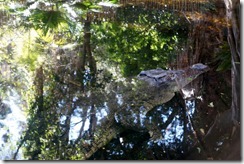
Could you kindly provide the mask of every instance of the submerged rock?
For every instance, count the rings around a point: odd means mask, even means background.
[[[6,144],[9,140],[9,138],[10,138],[8,133],[5,133],[2,137],[3,140]]]
[[[8,114],[12,113],[11,109],[7,104],[0,102],[0,119],[5,119],[6,118]]]
[[[5,125],[4,124],[0,122],[0,129],[4,127]]]

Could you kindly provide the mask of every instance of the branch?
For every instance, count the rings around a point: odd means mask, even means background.
[[[13,160],[16,160],[16,158],[18,154],[19,150],[22,146],[24,142],[28,139],[29,135],[28,135],[30,130],[29,128],[26,132],[26,133],[24,137],[21,141],[15,153],[14,152]]]

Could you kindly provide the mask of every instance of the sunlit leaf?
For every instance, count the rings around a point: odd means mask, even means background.
[[[59,25],[64,24],[64,23],[68,25],[68,21],[70,21],[63,15],[65,14],[60,11],[56,11],[52,10],[50,11],[46,11],[37,9],[31,14],[30,18],[29,18],[36,30],[37,29],[42,29],[45,35],[46,35],[49,30],[58,28]]]
[[[81,2],[77,2],[74,4],[70,6],[75,7],[79,9],[86,10],[90,8],[88,7],[92,5],[92,3],[88,1],[85,1]]]

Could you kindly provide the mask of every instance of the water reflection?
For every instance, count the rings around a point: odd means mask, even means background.
[[[84,112],[82,108],[78,107],[74,110],[74,111],[71,116],[71,120],[69,136],[69,140],[72,141],[76,140],[79,136],[80,135],[85,135],[83,134],[87,131],[89,130],[90,124],[90,117],[88,116],[91,115],[92,114],[91,112],[91,108],[88,108],[87,113],[89,113],[90,114],[87,116],[83,117],[83,115],[82,113]],[[100,108],[102,109],[96,111],[95,116],[96,114],[96,121],[97,119],[96,125],[100,125],[101,124],[101,120],[105,118],[108,114],[106,109],[108,108],[105,102],[104,104],[104,108]],[[60,121],[64,123],[66,119],[65,117],[62,117]],[[83,133],[80,133],[80,132],[83,125],[84,123],[84,127],[82,129],[85,132]]]
[[[155,107],[150,111],[146,110],[147,104],[146,102],[140,103],[144,100],[142,94],[145,94],[148,102],[155,97],[154,92],[144,87],[140,90],[127,87],[131,85],[137,85],[137,83],[124,84],[118,83],[121,85],[116,86],[117,90],[112,89],[106,93],[96,92],[96,96],[92,91],[87,95],[89,102],[93,101],[90,106],[88,102],[85,102],[86,106],[82,105],[76,105],[75,108],[70,116],[70,124],[66,124],[67,116],[63,115],[60,120],[63,127],[69,126],[69,144],[76,144],[80,142],[80,138],[84,147],[87,146],[91,148],[86,148],[87,152],[97,149],[97,153],[106,150],[106,159],[114,159],[115,155],[117,160],[125,158],[130,159],[128,154],[135,149],[140,149],[139,152],[155,149],[156,146],[161,151],[167,151],[163,157],[156,157],[160,159],[171,159],[171,153],[179,153],[176,159],[179,158],[191,148],[197,141],[194,128],[191,120],[195,114],[196,108],[194,94],[195,90],[191,88],[175,95],[170,101]],[[156,99],[167,94],[166,90],[162,94],[157,90]],[[108,142],[108,144],[100,145],[96,145],[99,140]],[[134,98],[138,94],[143,98],[138,101]],[[106,97],[100,101],[102,102],[90,98],[97,98],[100,97]],[[78,101],[80,97],[75,97],[72,101]],[[97,158],[96,153],[89,159]],[[146,159],[151,158],[144,155]],[[151,93],[154,97],[151,99]],[[140,144],[136,142],[141,140]],[[157,103],[161,101],[156,101]]]
[[[40,35],[32,39],[30,30],[27,39],[21,39],[26,46],[19,45],[12,36],[11,32],[4,34],[2,38],[9,38],[2,43],[1,58],[3,63],[1,72],[6,79],[13,75],[22,76],[17,70],[10,73],[10,68],[17,63],[22,63],[30,72],[36,69],[37,74],[33,84],[34,90],[28,99],[29,112],[28,129],[21,144],[26,146],[28,159],[86,159],[90,157],[96,159],[179,159],[194,146],[197,148],[197,153],[206,149],[210,155],[211,151],[220,152],[222,148],[230,137],[222,132],[226,130],[232,131],[230,120],[231,112],[222,113],[230,108],[231,98],[231,88],[227,88],[224,82],[221,88],[221,82],[231,79],[229,75],[220,80],[228,66],[231,57],[227,37],[231,30],[225,18],[226,14],[224,3],[201,0],[196,1],[118,1],[119,6],[103,2],[97,4],[103,7],[100,12],[96,3],[86,1],[61,4],[50,1],[50,3],[41,3],[37,2],[30,6],[21,3],[21,8],[11,6],[13,15],[17,17],[13,12],[19,11],[23,11],[24,20],[28,20],[38,29],[40,22],[45,28],[44,33],[50,33],[53,40]],[[174,91],[167,92],[163,89],[146,87],[136,88],[136,83],[131,87],[125,85],[127,78],[111,88],[109,85],[119,79],[120,76],[131,77],[143,70],[154,69],[158,67],[177,70],[198,62],[209,63],[213,76],[209,76],[204,81],[208,86],[202,90],[205,96],[195,97],[194,93],[197,88],[185,90],[181,90],[181,94],[174,95]],[[3,113],[0,118],[1,143],[7,144],[15,128],[23,126],[23,122],[13,118],[23,119],[17,102],[10,95],[10,99],[3,100],[4,107]],[[158,84],[164,77],[163,73],[158,77],[145,73],[140,75],[153,81],[152,85]],[[46,13],[55,12],[53,21],[44,21]],[[11,27],[11,13],[2,24]],[[19,78],[13,78],[13,84],[18,86],[22,93],[24,89],[20,87]],[[111,75],[110,69],[121,71],[119,76]],[[174,79],[168,83],[178,87],[178,81]],[[205,147],[199,144],[201,139],[208,142]],[[36,17],[43,17],[42,22],[37,21]],[[4,14],[8,7],[4,5],[3,8]],[[25,33],[19,29],[13,29],[20,33]],[[40,69],[36,66],[36,62],[41,65]],[[17,140],[18,133],[12,137]],[[86,8],[83,13],[79,8]],[[168,80],[175,76],[168,75]],[[63,24],[55,30],[59,23]],[[43,63],[39,63],[39,59],[43,59]],[[182,75],[185,71],[177,71]],[[30,9],[36,12],[30,13]],[[52,5],[57,7],[52,9]],[[107,71],[106,75],[103,71]],[[221,75],[217,78],[213,77]]]
[[[3,160],[8,160],[12,159],[14,153],[16,152],[18,144],[17,144],[20,138],[21,134],[25,129],[27,124],[26,117],[20,107],[21,103],[21,101],[20,97],[14,89],[10,90],[6,93],[6,99],[2,100],[1,104],[2,103],[9,108],[10,111],[4,118],[0,119],[0,147],[0,159]],[[22,150],[20,150],[17,156],[17,159],[23,159]]]
[[[147,151],[156,147],[160,148],[164,152],[169,149],[173,152],[177,150],[181,153],[178,154],[183,154],[189,149],[181,145],[193,145],[195,139],[194,136],[194,131],[191,122],[190,117],[194,116],[195,106],[195,100],[193,99],[185,101],[183,100],[182,95],[177,94],[172,100],[164,104],[158,106],[153,110],[147,113],[142,111],[137,113],[133,110],[126,110],[125,113],[118,113],[114,116],[117,123],[120,123],[122,118],[124,118],[123,114],[125,114],[127,119],[132,120],[131,127],[125,127],[125,131],[121,133],[107,145],[103,148],[102,148],[92,157],[90,159],[98,158],[99,154],[101,151],[106,154],[106,159],[124,159],[126,156],[126,159],[130,159],[128,153],[132,153],[135,149],[141,148],[143,151]],[[156,134],[157,136],[158,130],[161,136],[153,139],[152,136]],[[170,159],[170,153],[163,153],[167,155],[162,158]],[[138,140],[144,140],[138,147]],[[183,105],[178,104],[182,102],[185,102],[185,110]],[[102,117],[100,117],[96,123],[99,124]],[[133,127],[132,124],[137,125],[139,127]],[[179,101],[180,97],[182,100]],[[104,112],[100,112],[100,114]],[[102,127],[107,125],[103,125]],[[77,130],[77,134],[79,133]],[[118,145],[116,144],[121,143]]]

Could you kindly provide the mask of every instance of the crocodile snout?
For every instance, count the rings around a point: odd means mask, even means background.
[[[204,72],[209,70],[210,68],[208,66],[201,63],[198,63],[193,65],[189,68],[200,71],[204,71]]]

